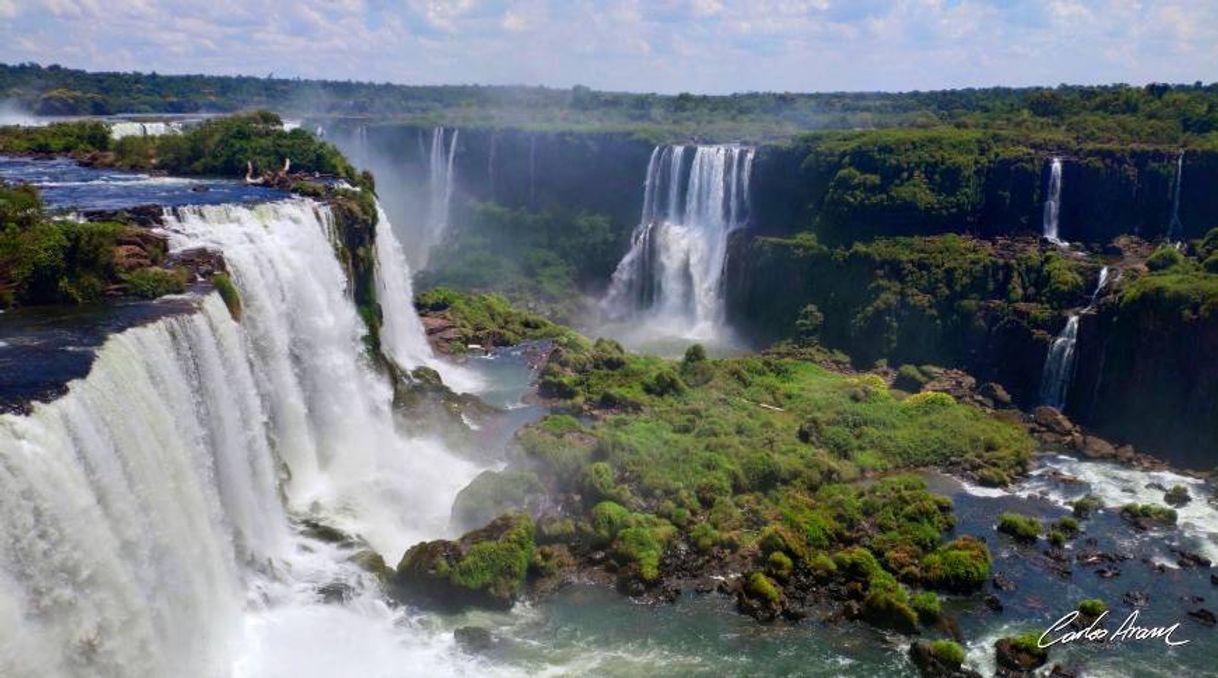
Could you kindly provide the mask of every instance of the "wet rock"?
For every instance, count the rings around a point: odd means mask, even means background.
[[[1012,405],[1013,399],[1002,385],[992,382],[987,382],[980,387],[979,392],[981,396],[990,400],[998,407],[1006,408]]]
[[[1003,612],[1004,606],[999,598],[991,594],[984,597],[983,601],[987,608],[994,612],[999,613]]]
[[[1004,669],[1008,672],[1028,673],[1042,666],[1048,661],[1048,650],[1037,647],[1034,635],[1014,638],[1002,638],[995,643],[996,659],[1000,674]]]
[[[1146,592],[1137,590],[1130,590],[1123,597],[1123,601],[1127,604],[1136,608],[1140,608],[1148,606],[1150,601],[1150,597]]]
[[[1107,579],[1117,577],[1121,575],[1120,569],[1113,565],[1107,565],[1096,570],[1095,574],[1101,578]]]
[[[1211,585],[1218,586],[1218,574],[1212,574],[1211,573],[1210,578]]]
[[[318,587],[317,592],[321,597],[323,602],[327,604],[341,604],[353,599],[355,591],[352,586],[344,582],[334,582]]]
[[[1003,591],[1013,591],[1017,588],[1015,582],[1001,572],[994,575],[992,580],[993,586],[997,589]]]
[[[1060,664],[1054,664],[1049,673],[1049,678],[1077,678],[1081,675],[1078,669],[1071,667],[1067,667]]]
[[[1084,436],[1082,448],[1079,451],[1082,455],[1090,459],[1111,459],[1116,458],[1117,454],[1116,449],[1112,444],[1100,438],[1088,435]]]
[[[465,626],[456,629],[453,633],[455,642],[463,651],[473,654],[483,653],[494,648],[496,640],[488,628],[478,626]]]
[[[120,245],[114,248],[113,261],[115,268],[121,271],[128,272],[136,269],[148,267],[154,265],[146,251],[140,247],[133,245]]]
[[[1213,612],[1205,608],[1198,608],[1187,612],[1188,616],[1200,623],[1206,626],[1212,627],[1218,624],[1218,616]]]
[[[1178,556],[1177,563],[1181,568],[1197,568],[1202,567],[1207,568],[1212,565],[1211,560],[1199,554],[1178,549],[1173,549]]]
[[[911,644],[909,652],[910,658],[923,678],[962,678],[981,677],[977,672],[962,667],[959,654],[959,646],[954,646],[950,643],[936,645],[926,642],[918,641]]]
[[[1048,406],[1041,406],[1036,408],[1033,414],[1033,419],[1035,423],[1047,431],[1063,436],[1067,436],[1073,433],[1076,428],[1072,422],[1059,411],[1055,408]]]

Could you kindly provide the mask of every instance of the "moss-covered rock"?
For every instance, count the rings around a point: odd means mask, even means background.
[[[1120,513],[1122,518],[1139,529],[1146,530],[1154,527],[1175,526],[1178,516],[1175,509],[1151,504],[1138,504],[1133,503],[1123,506]]]
[[[400,598],[447,609],[475,606],[496,609],[510,608],[520,591],[534,553],[534,527],[530,517],[522,514],[512,514],[499,517],[483,528],[468,533],[455,541],[439,540],[417,544],[406,552],[398,565],[394,581],[395,592]]]
[[[1044,665],[1048,659],[1048,649],[1038,647],[1038,640],[1039,634],[1035,632],[1030,632],[1019,636],[1002,638],[996,642],[995,647],[997,664],[1000,668],[1010,671],[1025,673],[1036,669]]]
[[[988,547],[976,538],[964,536],[940,547],[926,557],[922,563],[923,582],[930,587],[943,590],[959,592],[968,592],[978,590],[990,576],[991,558]]]
[[[452,509],[452,521],[461,529],[467,529],[486,524],[498,516],[514,511],[530,513],[544,501],[545,489],[535,474],[528,472],[506,471],[484,471],[457,494]]]
[[[943,639],[930,642],[918,641],[912,644],[909,651],[911,660],[923,678],[969,678],[980,675],[973,671],[961,668],[966,654],[963,647],[954,641]]]

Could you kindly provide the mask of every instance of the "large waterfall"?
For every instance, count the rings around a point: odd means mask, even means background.
[[[450,207],[455,186],[454,167],[455,154],[458,141],[459,130],[453,128],[446,144],[446,130],[442,127],[435,127],[433,131],[428,163],[429,177],[428,183],[429,203],[426,233],[426,240],[423,244],[424,251],[441,242],[448,227],[450,218]]]
[[[1059,221],[1062,180],[1062,164],[1060,158],[1054,157],[1051,161],[1048,188],[1043,210],[1042,234],[1044,238],[1056,244],[1061,244],[1063,240],[1059,239]]]
[[[722,281],[729,232],[746,224],[749,214],[749,182],[754,154],[752,147],[722,146],[678,146],[656,147],[651,155],[644,187],[644,202],[640,221],[632,237],[632,246],[614,272],[608,294],[602,303],[603,310],[618,319],[647,316],[647,324],[660,324],[679,329],[682,335],[699,338],[711,337],[723,320]]]
[[[360,340],[363,329],[332,245],[333,225],[328,207],[297,199],[252,207],[230,205],[181,208],[165,217],[173,248],[208,246],[221,249],[241,294],[244,311],[239,325],[214,294],[204,298],[197,313],[175,316],[113,336],[102,346],[89,376],[71,383],[68,394],[25,415],[0,418],[0,675],[96,676],[224,675],[258,672],[270,662],[281,675],[296,666],[316,675],[338,653],[345,662],[330,671],[359,669],[402,650],[387,608],[371,598],[361,598],[359,570],[326,555],[327,545],[312,542],[304,550],[287,517],[312,517],[364,538],[392,563],[410,543],[445,532],[452,497],[478,470],[451,456],[436,442],[406,439],[395,430],[388,386],[366,363]],[[352,582],[355,603],[318,608],[316,586],[337,580]],[[351,655],[329,644],[329,636],[346,635],[358,628]],[[365,632],[388,635],[369,649]]]

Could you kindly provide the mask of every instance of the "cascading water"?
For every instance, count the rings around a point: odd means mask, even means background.
[[[444,533],[452,498],[479,470],[448,455],[437,442],[404,439],[394,428],[388,385],[368,367],[361,351],[362,327],[331,243],[333,225],[328,207],[300,199],[252,207],[230,205],[182,208],[165,216],[173,249],[204,246],[220,248],[243,298],[243,321],[237,325],[215,294],[205,298],[198,313],[174,316],[114,336],[101,348],[89,376],[72,383],[66,395],[23,416],[0,416],[0,648],[0,675],[96,676],[227,675],[300,667],[315,675],[328,658],[349,669],[381,660],[408,661],[389,609],[375,600],[365,574],[313,541],[306,548],[289,526],[288,515],[313,517],[366,540],[392,563],[410,543]],[[353,656],[323,643],[327,636],[351,628],[382,636]],[[356,600],[349,605],[317,607],[316,585],[347,581]],[[436,653],[430,642],[407,653]]]
[[[1065,407],[1068,389],[1073,379],[1078,328],[1080,313],[1074,313],[1069,316],[1066,325],[1051,344],[1042,373],[1040,400],[1042,404],[1061,409]],[[1086,313],[1094,308],[1100,294],[1109,282],[1110,270],[1109,266],[1103,266],[1100,272],[1097,283],[1088,305],[1082,312]]]
[[[1059,221],[1062,180],[1062,164],[1060,158],[1055,157],[1051,159],[1049,181],[1046,199],[1044,205],[1042,232],[1044,238],[1056,244],[1064,243],[1059,237]]]
[[[1060,409],[1064,408],[1067,391],[1073,374],[1075,352],[1079,319],[1078,314],[1071,314],[1061,333],[1055,338],[1050,347],[1042,375],[1041,403]]]
[[[1176,173],[1174,181],[1171,214],[1167,235],[1168,242],[1177,242],[1183,237],[1184,229],[1179,216],[1179,207],[1183,174],[1183,164],[1185,152],[1181,150],[1178,155],[1176,165]]]
[[[446,130],[442,127],[435,127],[433,131],[429,157],[429,207],[425,241],[423,245],[424,252],[441,242],[449,224],[450,207],[455,185],[454,162],[459,133],[457,129],[452,130],[446,145]]]
[[[112,139],[116,140],[132,136],[156,136],[181,133],[183,128],[182,124],[177,122],[144,122],[120,121],[110,123],[110,134]]]
[[[691,337],[712,336],[722,321],[722,279],[729,233],[748,222],[749,181],[755,149],[737,146],[671,146],[653,149],[644,186],[644,203],[640,222],[632,237],[632,246],[614,272],[610,288],[601,308],[617,320],[646,314],[652,321],[682,328],[681,334]]]

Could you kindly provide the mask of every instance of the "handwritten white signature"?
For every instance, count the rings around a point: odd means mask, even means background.
[[[1180,646],[1189,644],[1191,640],[1174,640],[1171,635],[1181,626],[1179,622],[1166,626],[1140,626],[1136,623],[1139,615],[1137,610],[1132,611],[1113,633],[1100,625],[1108,615],[1107,610],[1101,614],[1086,627],[1081,629],[1071,629],[1073,623],[1081,614],[1076,610],[1063,616],[1042,634],[1038,640],[1038,647],[1047,648],[1057,644],[1067,644],[1078,641],[1098,643],[1114,643],[1127,641],[1162,640],[1167,646]],[[1065,630],[1058,635],[1052,634]]]

